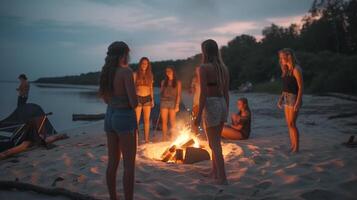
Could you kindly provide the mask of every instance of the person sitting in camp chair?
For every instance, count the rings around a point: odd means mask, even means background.
[[[25,126],[20,127],[19,131],[23,131],[25,133],[20,135],[22,136],[11,139],[15,141],[11,141],[13,145],[11,146],[14,146],[2,152],[0,152],[0,160],[7,158],[14,155],[18,154],[27,150],[31,147],[37,145],[43,145],[47,147],[47,145],[59,140],[68,138],[69,137],[65,134],[57,134],[46,137],[45,136],[46,134],[41,131],[42,130],[42,124],[38,129],[37,126],[36,120],[31,120],[24,125]],[[18,141],[23,141],[18,144],[17,140]]]
[[[248,104],[248,100],[245,98],[239,98],[237,102],[237,107],[239,111],[240,112],[232,114],[231,119],[232,117],[232,125],[224,125],[221,135],[224,139],[239,140],[249,139],[251,128],[251,113]]]

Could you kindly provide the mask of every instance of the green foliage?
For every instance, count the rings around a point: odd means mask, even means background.
[[[277,52],[283,48],[291,48],[295,50],[303,72],[305,91],[314,93],[323,92],[330,92],[357,93],[357,0],[315,0],[310,12],[303,18],[301,29],[298,25],[293,24],[286,28],[278,26],[274,24],[263,29],[263,37],[261,41],[257,41],[253,36],[247,35],[241,35],[236,37],[225,46],[222,47],[221,52],[223,59],[229,70],[231,83],[230,84],[231,89],[236,89],[243,83],[249,81],[254,84],[256,91],[263,92],[277,92],[281,73],[278,61]],[[186,59],[151,62],[155,80],[155,86],[159,86],[164,76],[166,66],[174,66],[177,72],[177,76],[183,83],[183,87],[188,88],[193,75],[194,68],[199,65],[201,58],[200,54]],[[52,78],[41,78],[36,82],[81,84],[98,84],[99,72],[78,75]],[[268,81],[273,78],[279,81],[272,83]],[[130,66],[135,69],[137,68],[137,63]]]

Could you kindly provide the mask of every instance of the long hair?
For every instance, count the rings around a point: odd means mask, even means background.
[[[136,71],[136,81],[143,81],[145,85],[149,85],[152,84],[153,80],[153,76],[152,69],[150,61],[147,57],[142,57],[140,60],[138,65],[139,65],[137,70]],[[148,66],[146,70],[145,71],[141,69],[142,62],[146,60],[148,62]]]
[[[220,51],[219,50],[218,45],[215,40],[209,39],[208,39],[201,44],[202,52],[202,63],[205,64],[210,63],[214,66],[217,76],[217,84],[220,90],[223,91],[227,80],[225,76],[228,70],[221,57]]]
[[[293,69],[297,66],[299,65],[299,63],[296,57],[294,50],[293,50],[289,48],[284,48],[278,52],[278,55],[283,54],[288,57],[290,58],[290,62],[292,63]],[[280,57],[279,56],[279,61],[282,73],[282,77],[286,76],[291,75],[293,70],[289,70],[288,66],[282,64]]]
[[[101,71],[99,85],[99,93],[100,97],[104,99],[106,101],[110,100],[113,95],[113,82],[115,74],[116,71],[119,66],[119,62],[123,57],[125,63],[129,63],[129,49],[128,45],[124,42],[120,41],[116,41],[109,45],[106,58],[105,59],[105,63]]]
[[[164,87],[167,87],[168,85],[169,78],[166,74],[166,70],[169,69],[171,69],[173,71],[173,75],[172,86],[173,87],[175,88],[177,85],[177,80],[176,73],[174,69],[175,68],[171,66],[167,66],[169,67],[166,67],[165,71],[165,75],[164,84],[163,83]]]
[[[25,74],[21,74],[17,77],[20,79],[27,80],[27,76]]]
[[[239,98],[238,101],[241,101],[244,105],[244,109],[250,113],[250,109],[248,103],[248,99],[243,97],[244,98]]]

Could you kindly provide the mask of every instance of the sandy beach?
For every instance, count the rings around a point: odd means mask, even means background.
[[[301,151],[297,154],[289,154],[289,137],[282,110],[278,110],[276,106],[277,95],[267,94],[247,94],[231,93],[231,101],[230,112],[236,112],[235,103],[236,99],[243,96],[248,98],[253,114],[251,139],[244,141],[223,141],[223,148],[229,185],[225,186],[214,185],[212,180],[202,176],[200,172],[207,172],[210,168],[210,161],[205,161],[190,165],[186,164],[163,163],[154,159],[156,154],[167,147],[170,142],[163,143],[155,142],[138,146],[136,168],[135,199],[193,199],[197,200],[224,199],[351,199],[357,198],[357,148],[348,148],[340,144],[347,141],[349,136],[357,133],[357,117],[334,119],[328,120],[329,116],[357,110],[357,102],[328,97],[305,95],[303,101],[303,105],[298,121],[300,132]],[[48,188],[64,188],[100,199],[109,199],[105,181],[105,173],[107,162],[106,136],[103,130],[103,121],[91,125],[66,131],[70,138],[56,143],[56,147],[50,149],[38,148],[8,159],[0,161],[0,180],[18,181],[37,185]],[[26,194],[12,195],[16,192],[0,190],[0,199],[22,199]],[[121,184],[122,165],[121,161],[117,182]],[[122,185],[118,184],[118,192],[123,197]],[[40,199],[34,195],[25,199]],[[186,104],[189,105],[189,98],[185,98]],[[58,197],[52,199],[64,199]]]

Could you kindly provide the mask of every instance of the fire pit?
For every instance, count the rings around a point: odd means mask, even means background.
[[[210,156],[207,150],[205,150],[204,146],[200,144],[200,140],[193,134],[191,132],[189,128],[184,128],[186,129],[181,130],[179,135],[166,149],[162,154],[161,157],[161,161],[165,162],[169,162],[189,164],[202,161],[205,160],[210,160]]]

